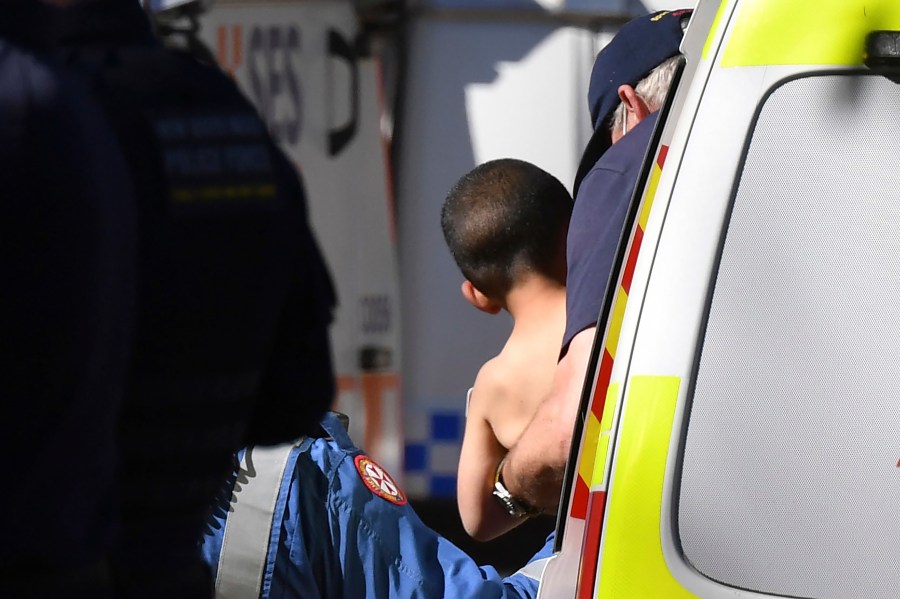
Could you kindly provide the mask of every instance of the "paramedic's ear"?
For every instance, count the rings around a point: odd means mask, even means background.
[[[489,314],[497,314],[502,309],[501,306],[489,298],[481,292],[469,281],[465,280],[461,286],[461,291],[466,300],[478,309]]]
[[[625,84],[618,87],[618,95],[621,101],[625,106],[626,113],[624,122],[632,124],[630,128],[636,125],[649,115],[651,111],[642,97],[637,94],[632,86]],[[629,119],[629,113],[633,116]]]

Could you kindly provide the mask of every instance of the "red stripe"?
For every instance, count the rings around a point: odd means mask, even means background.
[[[602,532],[606,493],[601,491],[591,493],[588,508],[583,540],[581,561],[578,582],[577,599],[590,599],[593,595],[599,552],[600,540]]]
[[[602,531],[606,496],[605,491],[589,492],[585,519],[586,523],[582,546],[582,551],[577,590],[576,599],[592,599],[599,556],[600,539]],[[605,347],[599,373],[592,400],[591,410],[598,420],[602,420],[613,363],[612,357]],[[636,262],[643,239],[643,229],[638,225],[635,230],[631,248],[623,274],[621,287],[626,293],[630,292]],[[573,500],[572,516],[581,511],[584,500],[583,495],[587,485],[578,475]],[[668,146],[661,146],[657,158],[657,163],[661,169],[667,156]]]
[[[219,25],[216,34],[216,55],[218,64],[225,68],[227,68],[225,61],[227,40],[225,26],[223,25]]]
[[[390,147],[388,136],[381,134],[380,136],[385,177],[386,189],[388,222],[390,239],[392,244],[397,244],[396,202],[395,187]],[[387,111],[387,105],[384,88],[384,71],[382,59],[374,60],[376,71],[376,86],[379,114],[384,115]]]
[[[232,73],[236,72],[243,61],[243,45],[242,26],[238,24],[232,27],[233,49],[233,64],[231,65]]]
[[[643,231],[639,224],[635,230],[631,248],[625,267],[623,274],[621,286],[627,294],[630,293],[630,289],[638,256],[643,238]]]
[[[572,502],[571,516],[583,520],[585,519],[588,507],[589,489],[586,483],[581,476],[576,476],[575,487]]]
[[[599,422],[602,417],[613,364],[613,359],[608,351],[605,348],[601,360],[600,370],[597,382],[594,388],[594,393],[591,404],[591,410]]]
[[[664,145],[661,145],[659,151],[657,158],[657,163],[661,170],[662,169],[667,156],[667,154],[669,147]]]

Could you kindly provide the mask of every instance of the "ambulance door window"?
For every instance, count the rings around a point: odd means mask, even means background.
[[[900,85],[886,77],[856,73],[832,73],[790,80],[775,88],[763,102],[747,146],[712,291],[687,428],[678,501],[678,530],[685,557],[701,574],[730,586],[784,596],[842,599],[900,598],[897,544],[900,537],[900,412],[897,408],[900,355],[900,171],[897,150],[900,133]]]

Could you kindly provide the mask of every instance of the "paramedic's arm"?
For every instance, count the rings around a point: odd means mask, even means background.
[[[485,402],[491,401],[493,387],[485,384],[484,368],[476,381],[469,404],[458,470],[458,487],[457,492],[459,512],[466,532],[477,541],[487,541],[497,537],[521,524],[525,519],[511,517],[499,504],[492,494],[497,465],[506,453],[506,449],[499,443],[485,413]]]
[[[545,511],[554,511],[558,507],[563,480],[586,372],[594,339],[595,327],[590,327],[577,334],[570,343],[567,352],[557,366],[550,395],[541,403],[535,416],[523,433],[517,444],[511,449],[503,468],[503,482],[513,497]]]

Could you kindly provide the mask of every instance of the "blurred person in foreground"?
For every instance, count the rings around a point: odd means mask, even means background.
[[[136,205],[126,165],[110,127],[82,80],[61,68],[36,36],[47,24],[40,4],[5,2],[0,5],[0,193],[4,213],[0,221],[0,280],[3,286],[0,313],[0,444],[4,458],[5,487],[0,495],[0,597],[104,598],[113,594],[108,559],[116,530],[116,427],[129,361],[134,324]]]
[[[118,469],[115,508],[105,517],[114,519],[118,531],[106,559],[115,594],[131,597],[211,597],[211,578],[198,549],[208,514],[231,469],[233,452],[246,444],[277,444],[314,430],[334,397],[328,328],[335,299],[330,279],[309,226],[303,189],[296,172],[270,138],[256,111],[223,72],[181,52],[162,47],[140,5],[132,0],[83,0],[44,7],[42,27],[21,27],[19,35],[49,53],[88,88],[112,129],[128,167],[135,198],[137,256],[133,264],[136,281],[132,336],[118,421]]]

